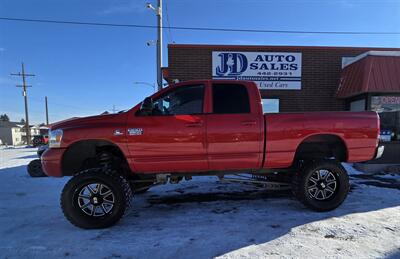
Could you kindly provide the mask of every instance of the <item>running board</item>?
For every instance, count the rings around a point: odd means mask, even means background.
[[[262,180],[258,180],[241,178],[233,178],[231,177],[227,178],[223,176],[218,177],[221,182],[236,183],[246,183],[251,184],[260,185],[267,190],[274,191],[278,191],[289,190],[291,189],[291,185],[287,183],[281,182],[274,182]]]

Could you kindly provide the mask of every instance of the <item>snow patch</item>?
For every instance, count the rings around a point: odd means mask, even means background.
[[[24,148],[0,149],[0,255],[5,258],[57,258],[61,257],[80,258],[113,258],[208,258],[212,257],[231,258],[379,258],[387,257],[400,259],[400,191],[396,189],[382,188],[361,184],[353,180],[351,193],[341,207],[331,212],[317,213],[307,209],[293,198],[289,193],[270,193],[249,185],[221,183],[214,177],[197,177],[190,181],[177,185],[159,186],[142,195],[135,195],[133,202],[133,206],[123,220],[113,228],[98,230],[84,230],[74,227],[65,219],[59,206],[60,192],[68,178],[30,178],[26,171],[26,164],[35,158],[36,149]],[[358,172],[344,165],[351,175]]]

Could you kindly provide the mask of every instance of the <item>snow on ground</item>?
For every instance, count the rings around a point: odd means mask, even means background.
[[[344,204],[334,211],[325,213],[312,212],[299,203],[288,193],[269,193],[252,186],[239,184],[219,183],[216,178],[202,177],[180,184],[155,187],[145,194],[136,196],[129,212],[117,226],[102,230],[84,230],[74,227],[64,218],[59,205],[60,191],[68,178],[30,178],[26,172],[26,166],[29,161],[36,158],[35,149],[20,148],[0,150],[0,258],[82,258],[208,258],[212,257],[233,258],[400,258],[400,190],[395,188],[383,188],[361,184],[366,179],[352,178],[352,190]]]

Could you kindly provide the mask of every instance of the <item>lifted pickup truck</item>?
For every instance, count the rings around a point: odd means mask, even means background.
[[[326,112],[263,114],[260,92],[253,82],[220,80],[200,80],[176,84],[161,90],[126,112],[67,120],[51,125],[49,148],[42,156],[43,169],[47,175],[56,177],[73,176],[65,186],[61,196],[61,206],[66,217],[72,224],[84,228],[103,228],[115,224],[124,214],[130,202],[132,194],[147,191],[152,185],[169,182],[176,183],[184,178],[189,180],[192,176],[211,175],[221,176],[230,174],[247,173],[262,178],[272,177],[290,185],[295,196],[308,207],[317,211],[327,211],[337,208],[346,198],[349,188],[348,176],[340,162],[357,162],[370,160],[381,155],[384,147],[378,147],[379,117],[375,112]]]

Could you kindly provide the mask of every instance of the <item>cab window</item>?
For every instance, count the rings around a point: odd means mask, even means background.
[[[244,85],[236,84],[213,84],[213,114],[229,114],[250,113],[250,106],[249,97],[247,89]]]
[[[153,101],[153,109],[152,114],[153,116],[160,115],[182,115],[199,114],[203,113],[204,91],[204,85],[194,85],[190,86],[186,86],[181,88],[177,88],[169,92],[157,99]]]

